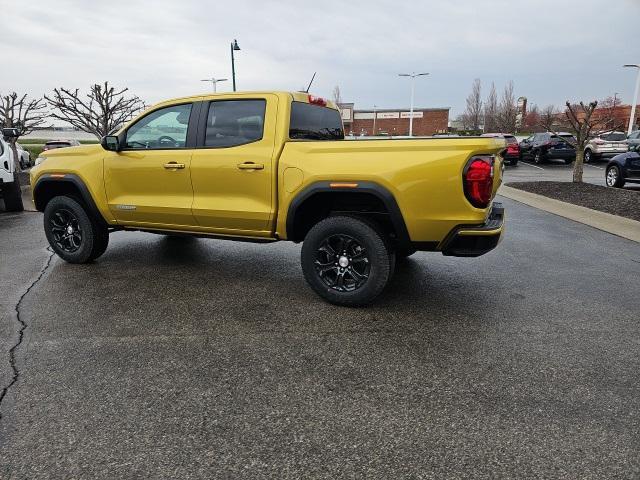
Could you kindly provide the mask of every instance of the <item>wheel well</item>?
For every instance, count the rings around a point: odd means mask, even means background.
[[[341,214],[356,215],[374,222],[378,225],[393,239],[397,239],[399,234],[398,229],[395,225],[388,207],[381,198],[372,193],[366,192],[321,192],[310,195],[292,211],[293,217],[287,227],[288,239],[297,242],[303,241],[310,229],[321,220],[330,216]]]
[[[44,211],[47,205],[51,199],[57,196],[68,196],[73,198],[86,206],[86,202],[84,202],[82,194],[79,188],[74,184],[70,182],[58,181],[48,181],[37,185],[34,191],[34,201],[37,211]]]

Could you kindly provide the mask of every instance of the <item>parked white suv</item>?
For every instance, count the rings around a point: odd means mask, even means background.
[[[588,163],[598,159],[615,157],[614,156],[628,151],[627,135],[623,132],[605,132],[607,133],[602,133],[591,139],[584,149],[584,162]]]
[[[0,138],[0,194],[4,201],[6,211],[21,211],[24,209],[22,199],[19,177],[12,149],[5,139],[10,137],[17,136],[17,129],[3,129]]]

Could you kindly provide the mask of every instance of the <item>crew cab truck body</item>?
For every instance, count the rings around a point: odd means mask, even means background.
[[[55,252],[70,263],[91,262],[106,250],[109,231],[136,230],[261,242],[284,240],[303,243],[301,259],[305,279],[318,294],[330,302],[345,305],[366,305],[380,293],[392,275],[397,256],[408,256],[417,250],[438,251],[448,255],[478,256],[496,247],[503,229],[503,209],[492,201],[501,180],[503,138],[458,138],[346,141],[339,112],[334,104],[305,93],[275,92],[244,92],[182,98],[155,105],[98,145],[60,149],[44,153],[31,174],[35,206],[44,213],[45,232]]]

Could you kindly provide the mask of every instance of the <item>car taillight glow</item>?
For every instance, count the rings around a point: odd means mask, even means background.
[[[312,95],[308,95],[308,102],[311,104],[322,106],[326,106],[327,105],[327,101],[323,98]]]
[[[471,158],[463,174],[465,196],[474,207],[479,208],[485,208],[490,204],[493,187],[493,169],[494,159],[490,156],[477,156]]]
[[[508,144],[507,147],[507,153],[512,154],[518,154],[520,149],[518,144]]]

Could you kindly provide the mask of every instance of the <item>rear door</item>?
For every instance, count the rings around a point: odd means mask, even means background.
[[[199,225],[221,234],[257,236],[271,236],[271,222],[274,213],[275,199],[275,151],[278,96],[271,94],[249,96],[243,95],[203,103],[198,131],[198,147],[193,153],[191,167],[194,198],[192,208],[195,218]]]
[[[189,103],[166,106],[150,112],[129,127],[125,135],[123,151],[117,152],[107,152],[104,163],[105,187],[110,210],[119,223],[161,228],[175,228],[195,226],[196,222],[191,211],[193,196],[191,181],[191,158],[195,144],[195,130],[198,120],[193,112],[195,104]]]

